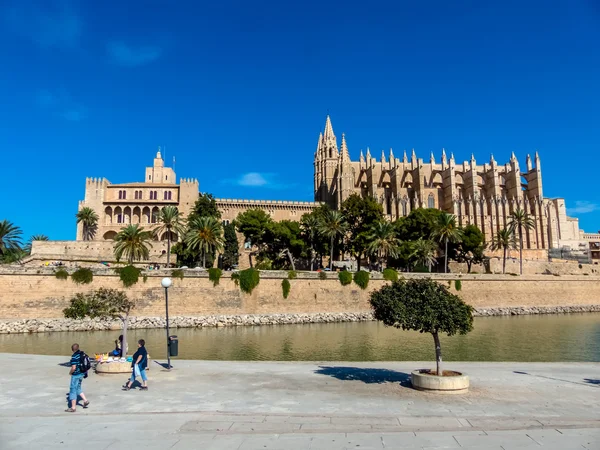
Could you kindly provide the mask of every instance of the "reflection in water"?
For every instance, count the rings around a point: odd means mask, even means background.
[[[212,360],[351,361],[433,360],[434,356],[433,338],[429,335],[389,328],[375,322],[318,324],[198,329],[189,328],[173,330],[179,337],[179,358]],[[585,314],[476,318],[474,331],[465,336],[442,337],[442,347],[446,361],[600,361],[600,313]],[[77,342],[90,354],[111,350],[119,331],[111,332],[63,332],[28,334],[0,335],[0,352],[68,355],[72,342]],[[144,338],[150,353],[154,358],[163,358],[166,352],[164,329],[130,330],[128,336],[130,349],[136,339]]]

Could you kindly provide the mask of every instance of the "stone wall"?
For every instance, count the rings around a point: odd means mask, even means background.
[[[369,293],[387,282],[381,279],[371,279],[367,290],[363,291],[357,285],[341,286],[335,274],[328,274],[332,279],[320,280],[313,274],[299,274],[299,279],[291,280],[291,292],[287,299],[283,299],[281,283],[287,273],[262,272],[260,283],[251,295],[242,293],[226,273],[215,288],[205,272],[187,271],[184,279],[173,279],[173,287],[169,289],[170,316],[300,314],[362,312],[369,310]],[[451,284],[451,290],[455,292],[455,280],[461,279],[462,288],[459,294],[465,301],[477,308],[503,308],[585,306],[600,304],[600,276],[560,276],[542,275],[517,277],[506,275],[439,275],[433,275],[434,279]],[[21,269],[3,269],[0,273],[0,320],[52,318],[61,318],[63,309],[74,294],[102,287],[123,289],[121,281],[111,270],[96,271],[93,282],[88,285],[78,285],[69,280],[58,280],[49,269],[25,270]],[[164,291],[160,286],[160,279],[167,274],[159,272],[148,272],[146,283],[142,280],[127,290],[129,297],[139,301],[134,315],[144,317],[159,317],[164,315]],[[411,273],[408,277],[424,276]]]

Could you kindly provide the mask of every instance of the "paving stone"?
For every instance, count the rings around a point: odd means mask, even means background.
[[[209,422],[199,421],[190,421],[181,426],[179,431],[183,433],[190,432],[196,432],[200,431],[207,432],[222,432],[230,430],[234,423],[232,422],[215,422],[207,421]]]

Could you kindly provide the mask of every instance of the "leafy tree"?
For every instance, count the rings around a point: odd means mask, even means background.
[[[300,223],[294,221],[284,220],[279,222],[271,221],[268,225],[264,237],[270,254],[269,257],[274,260],[282,257],[288,259],[290,263],[291,269],[295,271],[294,258],[299,258],[304,250],[305,244],[301,237]]]
[[[119,262],[124,255],[130,265],[132,265],[134,261],[147,260],[149,259],[149,250],[152,246],[150,242],[153,236],[152,232],[143,230],[145,229],[137,224],[135,225],[129,225],[121,229],[121,230],[115,237],[114,253],[117,260]]]
[[[158,226],[155,230],[158,240],[162,234],[166,233],[167,239],[167,268],[170,267],[171,241],[173,233],[175,233],[181,238],[184,234],[184,227],[182,217],[176,206],[166,206],[161,209],[158,218]]]
[[[411,243],[411,252],[410,259],[415,262],[413,263],[417,266],[427,267],[431,273],[431,266],[437,262],[435,255],[437,249],[437,245],[429,239],[424,239],[420,238],[416,241]]]
[[[21,247],[22,243],[21,239],[22,233],[21,229],[5,219],[0,222],[0,259],[6,262],[12,256],[21,252]]]
[[[464,262],[467,264],[468,272],[470,274],[473,263],[478,264],[483,262],[485,245],[484,242],[484,235],[478,227],[474,225],[468,225],[462,229],[462,239],[460,242],[450,245],[449,250],[449,256],[458,262]]]
[[[230,270],[238,265],[239,259],[239,245],[234,225],[230,223],[224,226],[224,249],[222,259],[222,267],[226,270]]]
[[[192,222],[191,221],[198,217],[213,217],[217,219],[221,219],[221,214],[217,206],[216,201],[212,195],[212,194],[207,193],[205,194],[200,194],[188,216],[188,221]]]
[[[223,246],[223,236],[222,238],[223,229],[221,224],[217,218],[213,217],[194,217],[189,223],[189,229],[186,235],[185,240],[190,249],[195,250],[200,250],[202,254],[203,267],[206,268],[206,254],[209,252],[216,252],[222,250]]]
[[[506,259],[508,250],[517,248],[516,238],[513,231],[509,228],[504,228],[497,231],[497,233],[493,236],[491,248],[494,251],[502,249],[503,251],[503,274],[505,273]]]
[[[449,292],[445,286],[428,278],[420,279],[403,280],[384,286],[371,294],[370,301],[376,319],[381,321],[387,326],[391,326],[405,330],[414,330],[423,333],[431,333],[433,337],[436,351],[437,375],[442,376],[443,372],[442,354],[439,337],[439,333],[445,333],[449,336],[457,334],[465,334],[471,331],[473,327],[473,308],[457,296]]]
[[[358,270],[360,270],[360,263],[362,255],[370,249],[368,249],[370,242],[369,237],[375,224],[383,222],[383,207],[372,196],[363,197],[357,194],[353,194],[342,203],[340,210],[348,225],[348,236],[349,242],[348,249],[356,258],[358,265]]]
[[[368,243],[367,250],[372,254],[376,255],[378,259],[378,263],[380,270],[383,270],[383,262],[386,257],[397,257],[400,245],[400,241],[397,237],[393,224],[386,221],[373,224],[366,238]]]
[[[333,266],[334,244],[336,239],[344,236],[347,231],[347,224],[342,214],[338,211],[328,211],[321,220],[319,224],[319,233],[330,239],[330,269],[331,271]]]
[[[262,251],[265,240],[265,235],[269,226],[272,221],[271,217],[262,209],[250,209],[238,215],[235,221],[235,225],[238,231],[244,235],[245,239],[258,248],[258,254]],[[250,263],[252,267],[252,260],[250,257]]]
[[[84,207],[76,213],[76,222],[77,224],[81,223],[82,225],[83,239],[87,241],[93,239],[97,231],[99,218],[96,212],[92,208],[88,207]]]
[[[439,218],[444,212],[437,209],[429,208],[418,208],[412,210],[408,216],[400,218],[394,222],[400,240],[404,242],[407,241],[411,242],[416,241],[420,238],[425,240],[430,239],[436,228],[439,221]]]
[[[304,239],[309,242],[310,254],[310,266],[311,270],[315,270],[314,268],[315,256],[315,246],[319,236],[318,227],[319,229],[319,220],[315,214],[312,211],[311,213],[307,213],[302,216],[300,225],[302,229]]]
[[[94,318],[113,319],[121,319],[123,328],[123,343],[122,348],[126,354],[127,344],[127,333],[128,319],[131,312],[135,305],[133,301],[129,300],[124,292],[112,289],[102,288],[88,293],[77,293],[70,301],[70,305],[63,310],[64,317],[74,319],[82,319],[86,317]],[[123,357],[127,356],[124,353]]]
[[[456,216],[447,213],[443,213],[438,217],[438,221],[432,234],[432,238],[444,245],[444,273],[447,273],[448,265],[448,243],[451,242],[455,243],[461,241],[462,237],[462,230],[456,225]]]
[[[520,274],[523,275],[523,259],[522,255],[523,247],[523,233],[524,231],[533,229],[535,226],[535,222],[523,209],[518,209],[513,211],[511,215],[508,223],[508,227],[514,233],[518,230],[519,244]]]

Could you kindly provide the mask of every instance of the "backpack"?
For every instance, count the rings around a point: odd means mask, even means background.
[[[91,363],[89,357],[85,352],[81,351],[80,352],[80,360],[79,369],[81,373],[87,374],[87,373],[91,368]]]

